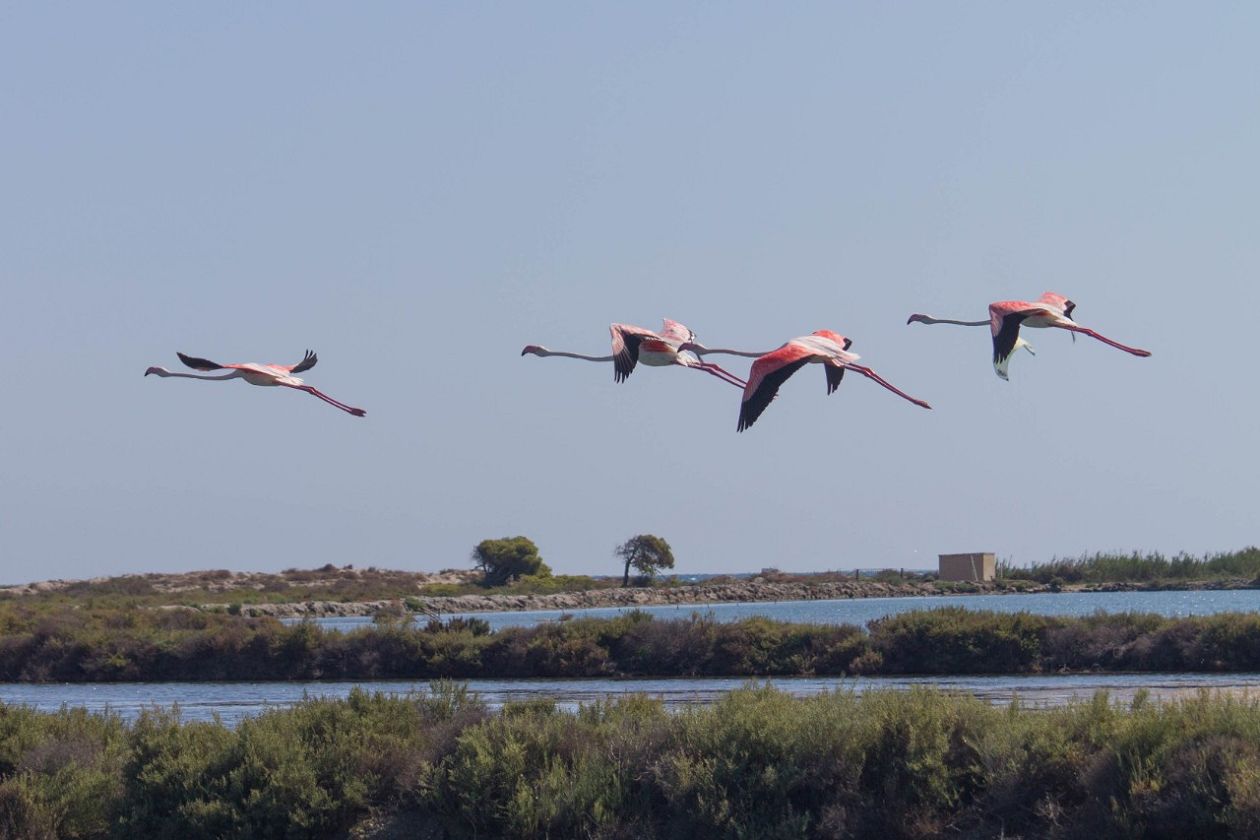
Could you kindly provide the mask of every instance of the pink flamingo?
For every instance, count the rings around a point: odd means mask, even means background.
[[[743,396],[737,430],[741,432],[752,425],[773,400],[780,386],[794,373],[808,363],[815,362],[824,364],[828,395],[839,387],[846,369],[851,369],[874,381],[903,398],[925,409],[932,408],[928,403],[910,396],[889,383],[869,368],[855,363],[861,356],[847,351],[853,341],[829,330],[818,330],[808,335],[792,339],[775,350],[763,353],[706,347],[693,341],[684,343],[680,349],[693,352],[699,356],[707,354],[724,354],[755,357]]]
[[[542,357],[557,356],[599,362],[614,361],[614,378],[616,382],[624,382],[639,362],[649,366],[662,366],[677,365],[707,372],[724,381],[742,388],[747,384],[744,380],[715,365],[681,353],[681,346],[695,339],[695,333],[681,323],[665,318],[660,334],[632,325],[613,323],[610,327],[612,342],[612,356],[593,356],[561,351],[553,351],[538,345],[527,345],[521,352],[522,356],[530,354]]]
[[[1116,348],[1140,357],[1150,357],[1150,351],[1125,345],[1106,337],[1091,329],[1080,326],[1071,317],[1076,304],[1062,295],[1047,291],[1036,302],[1014,301],[999,301],[989,305],[990,319],[981,321],[966,321],[936,318],[921,314],[912,314],[906,323],[949,324],[968,326],[990,326],[993,339],[993,362],[996,374],[1007,381],[1009,360],[1014,351],[1022,347],[1032,353],[1032,347],[1018,334],[1021,325],[1033,328],[1061,328],[1071,332],[1074,340],[1076,332],[1087,335]]]
[[[153,374],[163,377],[176,377],[218,381],[240,378],[253,385],[266,386],[284,386],[307,392],[344,411],[358,417],[365,417],[365,411],[339,402],[292,375],[312,368],[318,361],[316,354],[307,350],[302,361],[294,365],[283,365],[250,363],[221,365],[205,359],[188,356],[182,353],[176,353],[181,361],[190,368],[203,371],[230,369],[230,373],[219,376],[201,376],[194,374],[172,372],[159,366],[148,367],[144,376]]]

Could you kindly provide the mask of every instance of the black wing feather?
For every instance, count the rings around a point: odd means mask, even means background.
[[[737,431],[742,432],[753,424],[773,400],[780,386],[793,374],[811,360],[808,356],[797,361],[784,366],[762,378],[756,391],[742,403],[738,422]]]
[[[180,352],[176,352],[179,359],[187,366],[195,370],[208,371],[222,369],[223,366],[203,358],[191,357]]]
[[[622,332],[621,336],[624,349],[614,357],[614,377],[616,382],[622,382],[626,380],[637,364],[641,339],[640,336]]]
[[[1020,325],[1030,315],[1032,311],[1025,311],[1008,314],[1004,316],[1000,330],[993,339],[994,354],[993,358],[994,364],[999,364],[1011,355],[1015,347],[1018,337]]]
[[[305,355],[301,362],[300,362],[291,369],[291,373],[299,373],[308,370],[316,365],[318,359],[316,354],[308,349],[305,351]]]
[[[828,387],[827,393],[830,394],[835,392],[840,385],[846,369],[829,364],[824,364],[824,368]]]

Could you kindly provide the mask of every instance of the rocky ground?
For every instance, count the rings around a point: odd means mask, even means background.
[[[755,580],[709,585],[704,584],[657,588],[639,587],[604,589],[552,594],[474,594],[450,597],[410,596],[407,602],[413,607],[420,605],[424,613],[443,614],[462,612],[546,610],[573,610],[610,607],[808,600],[883,597],[921,597],[951,594],[999,595],[1018,592],[1035,593],[1059,591],[1090,592],[1140,591],[1155,589],[1227,589],[1256,588],[1255,582],[1240,580],[1199,581],[1173,584],[1108,583],[1057,587],[1041,584],[1030,584],[1016,588],[1002,582],[945,587],[933,582],[850,581],[813,583],[805,582],[766,582]],[[400,608],[399,600],[355,603],[312,601],[303,603],[250,605],[242,608],[242,614],[293,617],[368,616],[381,610]]]
[[[348,568],[272,573],[218,571],[144,575],[77,581],[55,580],[0,588],[0,592],[18,596],[64,591],[77,593],[86,587],[116,585],[118,581],[143,582],[147,592],[174,595],[198,590],[219,593],[262,589],[275,594],[292,587],[334,590],[348,581],[365,577],[389,582],[385,590],[397,597],[360,600],[338,599],[332,590],[325,599],[300,596],[292,600],[233,606],[246,616],[305,617],[371,616],[383,611],[407,610],[438,615],[463,612],[546,610],[576,610],[592,608],[889,597],[920,597],[953,594],[993,595],[1020,592],[1097,592],[1260,588],[1260,582],[1238,579],[1134,582],[1052,586],[1023,581],[951,584],[919,580],[812,580],[807,577],[793,580],[770,580],[759,577],[746,580],[654,587],[620,587],[548,594],[493,593],[441,596],[423,595],[423,588],[432,584],[469,584],[479,577],[477,572],[451,569],[440,573],[402,572],[371,569],[358,571]],[[201,604],[203,609],[223,610],[228,607],[223,601]]]

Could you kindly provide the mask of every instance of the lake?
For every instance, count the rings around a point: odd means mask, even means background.
[[[1097,612],[1152,612],[1170,616],[1202,615],[1220,612],[1260,610],[1260,590],[1224,590],[1126,593],[1080,593],[882,598],[647,607],[641,609],[659,618],[684,618],[698,611],[725,622],[759,615],[787,621],[860,624],[909,610],[954,606],[1000,611],[1072,616]],[[185,719],[204,720],[217,716],[229,725],[268,709],[288,707],[306,697],[344,697],[355,687],[397,694],[428,691],[428,681],[349,681],[337,682],[49,684],[0,684],[0,701],[53,711],[63,705],[117,713],[131,720],[145,707],[178,705]],[[1149,690],[1155,699],[1169,700],[1202,690],[1250,693],[1260,697],[1260,674],[1155,674],[1025,675],[1021,676],[777,678],[768,682],[780,689],[801,696],[827,691],[905,690],[920,685],[970,694],[992,703],[1005,704],[1017,697],[1028,705],[1053,706],[1090,698],[1096,691],[1107,690],[1116,702],[1127,702],[1141,689]],[[615,679],[471,680],[467,685],[493,708],[512,701],[551,697],[567,709],[599,699],[641,692],[661,699],[669,706],[713,702],[725,693],[748,683],[744,678]],[[546,611],[460,614],[484,618],[495,628],[532,625],[558,620],[564,611]],[[371,618],[318,619],[320,626],[341,629],[371,627]],[[614,616],[630,608],[604,608],[568,611],[571,616]]]
[[[647,606],[637,608],[659,618],[685,618],[694,613],[708,614],[718,621],[734,621],[754,616],[766,616],[780,621],[864,625],[870,621],[907,611],[952,606],[1004,612],[1027,612],[1044,615],[1079,616],[1098,612],[1150,612],[1173,617],[1229,612],[1260,611],[1260,590],[1201,590],[1187,591],[1088,593],[1056,593],[869,598],[826,600]],[[535,625],[559,619],[563,614],[575,617],[614,617],[635,607],[608,607],[590,609],[468,613],[449,614],[484,619],[494,628]],[[371,617],[319,618],[315,621],[324,628],[347,630],[372,626]]]
[[[0,703],[25,705],[44,711],[55,711],[63,705],[85,708],[93,712],[111,711],[131,720],[144,708],[179,706],[184,720],[209,720],[216,716],[230,725],[270,709],[288,707],[306,697],[345,698],[354,687],[400,695],[428,692],[428,681],[313,682],[53,684],[0,684]],[[1007,704],[1017,697],[1029,706],[1052,707],[1091,698],[1096,691],[1107,690],[1115,702],[1128,703],[1139,689],[1147,689],[1155,700],[1171,700],[1203,690],[1260,695],[1260,674],[1146,674],[926,677],[794,677],[760,681],[800,697],[830,691],[907,690],[916,685],[972,695],[994,704]],[[643,679],[469,680],[468,687],[494,709],[508,702],[553,697],[561,707],[570,708],[597,700],[639,693],[659,698],[669,707],[712,703],[733,689],[749,684],[745,678],[683,678],[679,679]]]

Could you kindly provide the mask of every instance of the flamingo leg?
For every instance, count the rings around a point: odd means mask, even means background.
[[[701,361],[700,368],[714,374],[743,388],[747,385],[746,381],[716,364]]]
[[[338,408],[355,416],[364,417],[366,412],[362,409],[352,407],[338,401],[325,394],[312,386],[306,385],[300,386],[290,386],[311,394]]]
[[[684,365],[686,367],[706,372],[726,382],[742,389],[746,387],[746,382],[716,365],[709,363],[702,362],[698,364]]]
[[[1078,332],[1087,335],[1116,348],[1140,357],[1148,357],[1151,355],[1150,351],[1125,345],[1110,339],[1098,333],[1091,329],[1077,326],[1063,326],[1062,328],[1070,331],[1074,334]]]
[[[910,396],[889,383],[869,368],[860,365],[852,364],[848,364],[845,366],[871,379],[891,391],[909,401],[925,409],[930,409],[931,407],[928,403]]]

